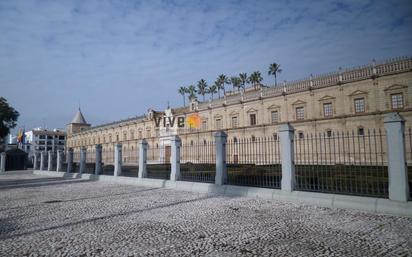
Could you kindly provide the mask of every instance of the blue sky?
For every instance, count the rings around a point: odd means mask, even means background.
[[[374,58],[379,60],[397,56],[412,55],[412,1],[258,1],[147,1],[95,0],[65,1],[0,0],[0,95],[5,97],[21,113],[19,124],[27,129],[45,124],[49,127],[64,127],[72,118],[79,104],[88,122],[94,125],[143,114],[148,108],[165,109],[169,100],[172,107],[182,105],[182,98],[177,92],[178,87],[194,84],[202,77],[211,84],[219,74],[236,75],[240,72],[250,73],[259,69],[264,76],[264,83],[273,85],[274,79],[267,76],[268,64],[275,62],[280,63],[283,71],[278,78],[283,81],[300,79],[308,76],[337,70],[338,66],[347,67],[369,63]]]

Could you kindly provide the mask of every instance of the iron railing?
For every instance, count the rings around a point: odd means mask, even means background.
[[[406,157],[408,173],[409,190],[410,194],[410,199],[412,199],[412,128],[410,127],[405,130],[405,137],[404,135],[405,143]]]
[[[128,165],[133,164],[137,165],[138,163],[139,155],[139,151],[138,147],[132,146],[123,146],[122,156],[123,162],[123,163]]]
[[[386,136],[379,130],[368,130],[361,134],[355,134],[355,132],[333,132],[314,134],[300,134],[295,137],[295,150],[296,190],[355,195],[381,197],[388,197],[388,175],[386,149]]]
[[[171,146],[160,145],[158,144],[154,144],[152,145],[148,145],[147,156],[147,178],[164,179],[170,179],[171,166],[170,164],[171,150]]]
[[[181,157],[180,158],[180,176],[179,180],[188,181],[199,182],[214,183],[215,181],[216,168],[215,159],[215,145],[214,141],[206,141],[198,142],[182,143],[180,150]]]
[[[276,136],[271,137],[230,139],[226,145],[227,179],[227,184],[234,185],[259,187],[270,188],[280,188],[281,177],[280,152],[280,145]]]

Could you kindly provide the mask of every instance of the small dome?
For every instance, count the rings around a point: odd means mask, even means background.
[[[87,123],[80,109],[81,108],[79,108],[71,122],[71,123],[78,124],[87,124]]]

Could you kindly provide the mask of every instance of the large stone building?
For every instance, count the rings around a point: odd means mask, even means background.
[[[412,125],[412,58],[400,58],[361,67],[287,83],[277,87],[254,87],[248,88],[243,92],[229,92],[222,98],[211,101],[203,102],[192,101],[188,107],[168,109],[164,112],[150,110],[143,116],[92,127],[87,123],[79,110],[72,122],[68,126],[67,147],[73,148],[76,153],[82,146],[92,150],[96,144],[102,144],[104,151],[113,151],[115,143],[121,143],[124,151],[135,150],[139,140],[145,138],[151,146],[165,146],[165,154],[168,155],[171,135],[179,135],[184,143],[201,142],[213,140],[214,132],[221,130],[226,131],[229,139],[238,138],[248,138],[276,136],[280,124],[288,122],[292,124],[296,131],[298,137],[304,137],[306,133],[324,133],[329,134],[333,131],[346,131],[350,130],[362,135],[368,129],[383,129],[383,119],[385,114],[394,111],[399,112],[407,122],[407,128]],[[157,126],[156,122],[159,117],[184,117],[186,120],[194,115],[201,118],[199,128],[178,127],[176,123],[171,125],[168,119]]]

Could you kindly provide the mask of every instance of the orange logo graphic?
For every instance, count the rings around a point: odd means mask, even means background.
[[[192,114],[187,117],[187,123],[190,129],[191,128],[200,128],[201,120],[199,115],[197,114]]]

